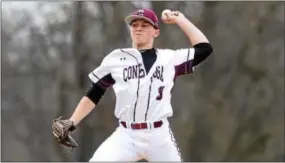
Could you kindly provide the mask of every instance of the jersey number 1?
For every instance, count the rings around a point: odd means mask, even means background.
[[[157,100],[161,100],[163,98],[163,94],[164,86],[160,86],[158,89],[158,93],[159,93],[157,97],[156,98]]]

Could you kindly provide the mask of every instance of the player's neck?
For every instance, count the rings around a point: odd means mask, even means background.
[[[153,48],[153,44],[151,43],[142,45],[138,45],[133,43],[132,46],[132,47],[137,49],[140,50],[152,49]]]

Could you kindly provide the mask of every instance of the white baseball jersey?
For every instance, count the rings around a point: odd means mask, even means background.
[[[131,122],[151,122],[167,118],[172,116],[173,112],[171,104],[171,93],[176,77],[183,74],[189,74],[193,72],[194,48],[173,50],[169,49],[156,49],[157,58],[148,73],[145,70],[141,53],[136,48],[126,48],[124,49],[117,49],[108,54],[103,60],[100,66],[89,74],[89,78],[95,83],[99,82],[103,85],[107,87],[112,85],[116,95],[115,116],[120,120]],[[103,79],[106,75],[111,75],[114,80],[114,83],[106,83]]]

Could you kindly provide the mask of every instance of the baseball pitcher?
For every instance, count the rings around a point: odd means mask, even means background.
[[[186,18],[181,12],[177,11],[164,10],[161,15],[162,21],[167,24],[176,24],[186,35],[193,46],[180,49],[161,49],[153,47],[154,41],[160,34],[159,20],[154,12],[148,9],[139,9],[125,18],[125,22],[127,23],[132,41],[132,47],[128,48],[115,49],[104,57],[99,67],[95,68],[89,75],[92,85],[85,96],[80,101],[71,117],[67,119],[58,118],[53,124],[53,133],[59,140],[62,144],[66,144],[70,146],[74,145],[73,140],[69,133],[74,130],[81,120],[85,118],[96,106],[104,94],[107,88],[112,87],[116,95],[116,103],[114,113],[118,120],[118,126],[114,132],[101,144],[89,161],[137,161],[143,159],[150,161],[182,161],[181,155],[177,146],[168,120],[173,114],[171,103],[171,92],[177,77],[184,75],[193,73],[195,66],[200,63],[210,55],[213,50],[208,40],[201,31]]]

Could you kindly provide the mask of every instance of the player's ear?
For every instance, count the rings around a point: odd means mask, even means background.
[[[160,33],[160,30],[158,29],[156,29],[154,34],[154,38],[158,37]]]

